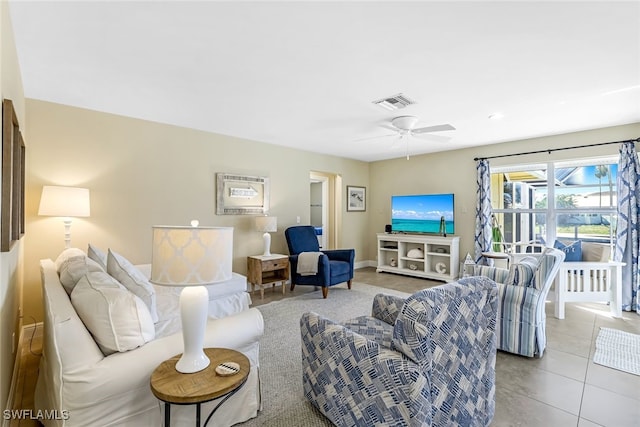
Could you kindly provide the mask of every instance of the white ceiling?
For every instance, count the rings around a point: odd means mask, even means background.
[[[411,155],[610,126],[640,122],[640,1],[560,2],[346,2],[90,1],[9,1],[26,97],[367,161],[405,156],[407,144]],[[438,133],[452,138],[447,142],[413,138],[399,144],[396,137],[366,139],[391,133],[381,126],[397,115],[419,116],[418,127],[449,123],[457,130]],[[371,102],[401,92],[418,103],[392,113]],[[489,115],[499,112],[505,115],[502,120],[488,120]]]

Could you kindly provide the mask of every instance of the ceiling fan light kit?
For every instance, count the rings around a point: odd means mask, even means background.
[[[391,122],[393,126],[400,130],[410,131],[414,128],[418,120],[418,118],[414,116],[400,116],[392,119]]]

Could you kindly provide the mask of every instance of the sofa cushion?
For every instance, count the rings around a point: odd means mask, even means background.
[[[80,279],[71,294],[71,301],[76,311],[83,322],[104,354],[108,355],[117,352],[124,352],[137,348],[154,339],[155,335],[154,323],[147,307],[141,299],[132,293],[105,272],[90,272]]]
[[[86,256],[85,252],[78,248],[65,248],[56,259],[54,263],[55,264],[56,272],[60,273],[60,268],[63,263],[70,258],[75,257],[82,256]]]
[[[107,273],[113,277],[130,291],[142,299],[149,309],[154,322],[158,322],[158,317],[156,305],[156,294],[153,285],[148,281],[147,277],[125,258],[119,254],[109,249],[107,256]]]
[[[102,250],[91,244],[88,244],[87,255],[89,258],[98,263],[102,267],[104,271],[107,271],[107,254],[102,251]]]
[[[509,267],[509,273],[505,282],[505,284],[509,285],[531,287],[535,287],[535,282],[534,278],[540,262],[535,258],[531,256],[525,256],[517,262],[512,263]]]
[[[67,259],[60,265],[59,274],[60,281],[69,296],[73,289],[81,278],[90,272],[104,272],[104,269],[97,263],[85,255],[80,256],[75,256]]]
[[[577,240],[570,244],[566,244],[562,241],[556,240],[554,243],[554,248],[561,250],[565,253],[565,262],[578,262],[582,261],[582,244],[581,240]]]

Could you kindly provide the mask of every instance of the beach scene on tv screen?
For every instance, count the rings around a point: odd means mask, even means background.
[[[429,195],[420,195],[392,196],[392,230],[397,232],[434,233],[439,233],[441,218],[445,217],[445,225],[446,233],[450,234],[454,233],[454,207],[452,194],[431,194]]]

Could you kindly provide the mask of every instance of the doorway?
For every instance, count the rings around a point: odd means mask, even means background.
[[[320,249],[334,249],[340,244],[339,239],[341,220],[339,213],[341,210],[341,177],[336,174],[312,171],[310,174],[310,224],[315,227]]]

